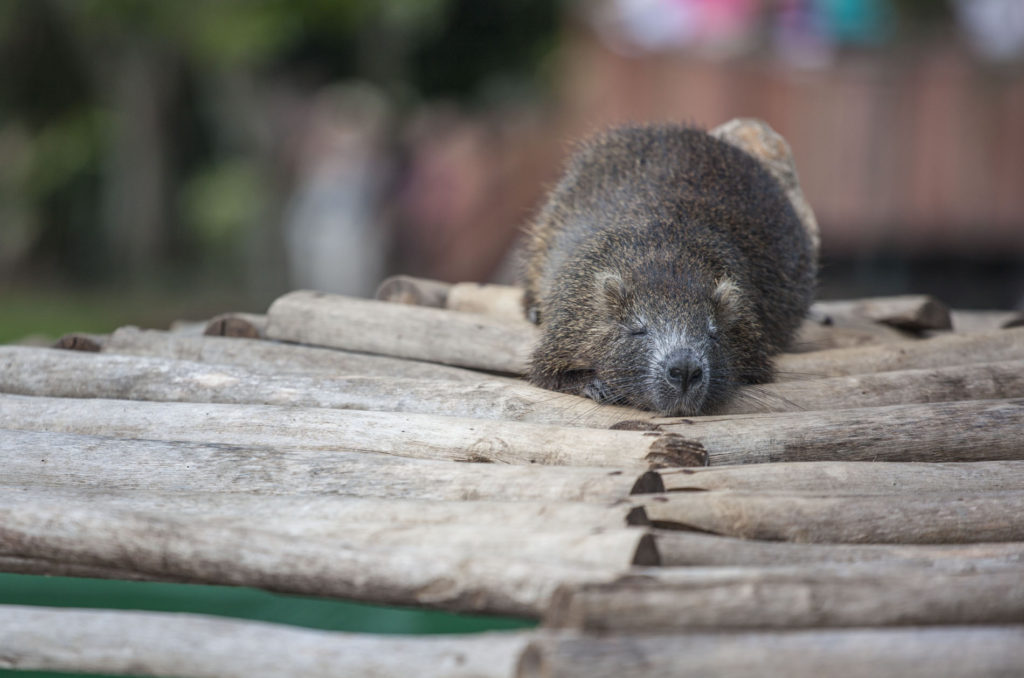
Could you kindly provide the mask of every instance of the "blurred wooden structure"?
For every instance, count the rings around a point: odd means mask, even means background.
[[[0,346],[0,570],[14,572],[257,586],[276,591],[536,618],[544,623],[534,631],[409,638],[332,633],[190,615],[0,606],[0,662],[5,667],[163,676],[404,675],[493,677],[718,675],[1007,676],[1024,666],[1024,413],[1024,331],[1010,315],[947,312],[928,297],[818,306],[804,331],[805,351],[780,357],[783,381],[740,394],[734,415],[670,418],[538,390],[518,379],[535,330],[508,313],[515,289],[492,287],[460,291],[430,282],[422,295],[408,279],[381,292],[434,307],[297,292],[278,299],[265,315],[211,323],[208,335],[122,329],[109,336],[65,337],[64,350]],[[469,295],[474,313],[453,309]]]

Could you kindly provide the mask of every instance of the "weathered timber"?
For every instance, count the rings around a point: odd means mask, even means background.
[[[968,571],[972,569],[1020,565],[1024,560],[1024,542],[939,545],[901,544],[815,544],[769,541],[758,541],[676,530],[656,530],[654,536],[662,566],[722,566],[764,567],[788,565],[806,566],[821,563],[857,564],[861,563],[884,564],[900,564],[938,571]]]
[[[634,492],[694,492],[714,490],[730,490],[766,493],[775,492],[815,492],[836,494],[883,494],[950,491],[961,492],[983,492],[1009,490],[1024,490],[1024,461],[998,461],[963,463],[891,462],[875,463],[833,461],[829,462],[800,462],[684,469],[664,469],[646,472]]]
[[[967,334],[948,334],[924,340],[888,345],[878,345],[781,355],[776,358],[777,381],[820,377],[830,377],[886,371],[933,368],[1024,359],[1024,327]]]
[[[827,675],[848,678],[1005,678],[1017,674],[1024,663],[1024,625],[998,626],[951,626],[908,628],[802,630],[644,635],[579,635],[535,638],[523,653],[516,674],[518,678],[662,678],[685,675],[725,678],[763,678],[767,676],[785,676],[789,678],[820,678]]]
[[[89,352],[99,352],[102,348],[108,335],[83,333],[70,333],[61,337],[53,344],[53,348]]]
[[[658,632],[703,630],[902,626],[950,624],[1006,624],[1024,621],[1024,570],[1019,565],[1010,569],[959,573],[939,572],[901,566],[817,566],[813,567],[725,569],[676,568],[669,583],[627,577],[626,581],[557,591],[544,618],[546,626],[596,632]]]
[[[812,312],[832,318],[854,317],[866,319],[910,330],[952,329],[950,310],[944,303],[929,295],[903,295],[895,296],[836,301],[817,301],[812,308]]]
[[[989,331],[1024,326],[1024,311],[978,310],[951,310],[953,330],[957,332],[970,332]]]
[[[788,350],[799,353],[832,349],[884,344],[901,343],[918,340],[913,335],[895,328],[870,321],[851,318],[825,324],[816,319],[805,319],[799,329]]]
[[[578,554],[591,553],[608,559],[609,535],[556,534],[536,540],[534,531],[507,532],[500,548],[495,543],[470,556],[463,540],[451,545],[429,539],[413,540],[418,530],[409,530],[402,545],[373,546],[374,527],[354,528],[346,538],[337,527],[325,537],[303,533],[298,516],[282,522],[283,529],[214,515],[124,510],[89,501],[61,502],[27,500],[16,491],[4,494],[0,503],[0,556],[22,558],[22,562],[57,563],[133,571],[158,579],[166,578],[214,584],[253,586],[282,592],[328,596],[390,604],[421,605],[452,610],[539,616],[556,586],[610,581],[624,573],[624,568],[593,565],[559,558],[560,549],[568,545]],[[652,538],[641,531],[622,529],[619,547],[611,550],[618,563],[638,559],[643,564],[657,563]],[[517,548],[546,542],[551,549],[550,557],[538,557],[536,549],[526,557],[517,556]],[[382,535],[394,527],[383,525],[378,532]]]
[[[791,461],[972,461],[1024,459],[1024,449],[1019,442],[1024,436],[1024,399],[1002,399],[805,412],[653,420],[663,430],[677,433],[695,446],[701,446],[709,455],[710,465]]]
[[[1024,509],[1024,491],[964,492],[951,488],[940,492],[895,493],[888,495],[835,495],[828,493],[761,494],[727,491],[680,493],[669,495],[637,495],[652,525],[672,529],[690,530],[749,539],[782,540],[799,542],[928,544],[1024,541],[1024,521],[1018,519]]]
[[[721,414],[738,414],[771,411],[794,411],[853,408],[905,404],[1024,397],[1024,359],[1003,362],[874,373],[798,381],[790,381],[743,387],[736,398],[722,408]]]
[[[548,501],[613,502],[623,499],[637,483],[636,474],[623,469],[495,464],[474,464],[416,459],[364,452],[344,452],[173,441],[137,440],[57,433],[0,429],[0,468],[4,468],[3,480],[9,484],[96,487],[157,492],[248,492],[261,494],[328,495],[389,499]]]
[[[103,344],[102,353],[156,357],[200,362],[239,365],[251,370],[276,373],[287,372],[302,372],[334,376],[376,376],[464,381],[480,381],[481,375],[474,371],[431,363],[278,342],[206,336],[190,336],[154,330],[140,330],[134,327],[124,327],[115,331]]]
[[[446,300],[452,284],[440,281],[404,275],[395,275],[387,278],[381,282],[376,291],[375,296],[376,300],[398,303],[441,308],[445,306]]]
[[[291,449],[373,452],[414,458],[472,462],[630,467],[653,465],[705,465],[707,456],[677,435],[648,431],[614,431],[416,414],[255,405],[234,405],[36,397],[0,394],[0,420],[6,428],[131,438],[185,441]]]
[[[282,296],[273,303],[268,312],[267,337],[273,339],[427,361],[506,373],[521,374],[525,372],[530,348],[535,340],[536,329],[528,323],[479,314],[461,313],[440,309],[359,299],[308,291],[297,291]]]
[[[242,367],[155,358],[89,353],[71,353],[42,348],[0,346],[0,392],[39,396],[106,398],[174,402],[259,404],[418,413],[575,426],[607,428],[621,421],[651,418],[653,414],[630,408],[597,405],[592,401],[578,396],[555,394],[519,381],[489,379],[483,374],[477,382],[413,378],[278,374],[252,371]]]
[[[255,339],[264,337],[266,324],[266,315],[238,312],[231,312],[217,315],[209,321],[204,330],[203,335]]]
[[[521,651],[534,632],[514,632],[410,637],[326,632],[270,623],[235,620],[191,614],[33,607],[0,605],[0,664],[2,668],[190,678],[279,678],[283,676],[302,676],[306,678],[334,678],[339,675],[381,678],[406,678],[414,666],[416,675],[426,678],[509,678]]]
[[[491,284],[465,283],[455,283],[449,291],[445,305],[450,310],[483,314],[506,318],[510,320],[526,323],[523,302],[524,289],[514,286]]]

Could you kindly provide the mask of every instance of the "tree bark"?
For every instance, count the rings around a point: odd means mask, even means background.
[[[608,466],[637,469],[652,465],[705,465],[707,458],[677,435],[654,432],[598,430],[415,414],[335,410],[280,406],[167,403],[121,400],[52,398],[0,395],[0,420],[11,429],[193,442],[288,449],[372,452],[414,458],[454,461],[587,466]]]
[[[267,338],[432,362],[520,375],[526,371],[529,350],[535,340],[536,329],[525,322],[504,320],[479,314],[459,313],[439,309],[358,299],[307,291],[298,291],[279,297],[268,310]]]
[[[762,494],[722,491],[643,496],[639,501],[652,525],[665,528],[697,531],[720,535],[753,539],[825,543],[877,543],[934,544],[1024,541],[1024,521],[1017,519],[1024,509],[1024,490],[993,492],[964,492],[954,489],[938,492],[899,493],[887,495],[779,494]]]
[[[261,622],[243,621],[194,614],[8,606],[0,606],[0,665],[17,670],[38,670],[194,678],[278,678],[282,676],[302,676],[306,678],[332,678],[341,675],[381,678],[408,678],[411,666],[422,678],[506,678],[512,675],[516,660],[533,632],[513,632],[411,637],[329,632]]]

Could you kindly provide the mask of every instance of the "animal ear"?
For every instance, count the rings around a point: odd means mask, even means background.
[[[620,309],[624,306],[627,294],[627,286],[621,275],[616,272],[610,271],[605,271],[598,274],[595,281],[597,297],[601,300],[605,307],[611,309]]]
[[[742,291],[737,283],[731,279],[726,277],[719,280],[718,284],[712,295],[713,300],[716,306],[717,315],[720,322],[726,325],[734,323],[746,310],[747,301]]]

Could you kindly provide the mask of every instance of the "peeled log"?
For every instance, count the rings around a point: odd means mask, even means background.
[[[115,437],[183,441],[290,449],[372,452],[414,458],[452,461],[621,467],[634,469],[650,465],[705,465],[707,458],[677,435],[648,432],[589,429],[427,415],[275,406],[167,403],[121,400],[53,398],[0,395],[0,420],[10,429],[72,433]]]
[[[243,367],[144,357],[58,351],[51,349],[0,345],[0,392],[38,396],[105,398],[175,402],[257,404],[417,413],[601,428],[607,428],[623,420],[651,418],[653,414],[627,408],[602,406],[578,396],[555,394],[519,381],[491,379],[482,374],[476,383],[439,379],[281,374],[253,371]]]
[[[465,282],[454,284],[451,288],[447,297],[445,307],[451,310],[491,315],[525,323],[527,322],[524,312],[523,300],[524,290],[514,286]]]
[[[11,484],[84,487],[161,492],[255,493],[261,495],[327,495],[386,499],[544,501],[614,502],[623,499],[636,484],[636,474],[619,469],[530,465],[480,464],[414,459],[359,451],[309,450],[175,441],[137,440],[59,433],[0,429],[0,462],[4,481]]]
[[[1024,359],[1003,362],[884,372],[819,379],[789,381],[742,387],[735,399],[724,406],[721,414],[733,414],[854,408],[906,404],[1024,397]]]
[[[0,665],[10,669],[203,678],[279,678],[286,675],[308,678],[334,678],[340,675],[380,678],[408,678],[410,666],[416,667],[416,675],[425,678],[508,678],[523,647],[533,633],[515,632],[408,637],[328,632],[269,623],[228,619],[194,614],[34,607],[0,605]]]
[[[1024,521],[1018,519],[1024,509],[1024,490],[970,493],[951,488],[940,492],[897,493],[888,495],[766,494],[721,491],[642,496],[641,505],[652,525],[668,529],[691,530],[719,535],[752,539],[823,543],[881,543],[928,544],[1024,541]]]
[[[525,374],[530,348],[536,339],[536,328],[525,322],[508,320],[478,314],[462,313],[432,308],[358,299],[309,291],[298,291],[279,297],[268,310],[267,338],[431,362],[513,374]]]
[[[933,368],[1024,359],[1024,327],[967,334],[950,334],[917,341],[890,345],[865,346],[854,348],[836,349],[796,354],[783,354],[776,358],[777,382],[812,377],[830,377],[888,371]]]
[[[317,375],[374,377],[379,376],[467,381],[480,381],[481,375],[473,371],[430,363],[269,341],[208,336],[190,336],[154,330],[142,330],[132,327],[124,327],[115,331],[103,344],[102,353],[165,358],[210,363],[241,365],[247,369],[268,372],[310,372]]]

